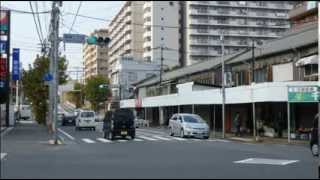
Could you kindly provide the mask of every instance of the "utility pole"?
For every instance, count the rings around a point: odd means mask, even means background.
[[[253,94],[253,86],[255,82],[254,68],[255,66],[255,49],[254,40],[252,40],[252,61],[251,66],[252,64],[251,71],[252,75],[250,76],[252,77],[251,80],[251,89],[252,105],[252,110],[253,126],[253,135],[255,140],[257,140],[256,123],[256,112],[255,103],[253,97],[254,99]]]
[[[225,74],[225,70],[224,53],[224,33],[222,30],[222,35],[221,33],[220,37],[222,52],[221,56],[222,66],[222,138],[225,138],[225,103],[226,99],[225,90],[225,80],[224,76]]]
[[[54,136],[54,144],[58,144],[57,123],[57,108],[58,92],[57,94],[59,80],[59,76],[58,63],[59,59],[58,55],[59,39],[59,10],[58,3],[60,7],[61,6],[61,2],[59,3],[58,1],[54,1],[52,4],[51,31],[51,35],[50,39],[51,43],[51,51],[50,68],[50,72],[52,75],[53,79],[50,84],[51,93],[50,94],[50,108],[52,108],[51,112],[52,114],[50,115],[51,117]]]

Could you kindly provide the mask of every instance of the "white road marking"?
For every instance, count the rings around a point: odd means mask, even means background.
[[[167,138],[159,136],[151,136],[154,138],[161,139],[159,140],[171,141],[172,139]]]
[[[117,142],[128,142],[128,140],[126,140],[120,139],[122,140],[117,140]]]
[[[0,155],[1,161],[6,155],[7,157],[7,153],[0,153]]]
[[[112,141],[102,138],[97,138],[98,141],[105,143],[111,143]]]
[[[69,134],[59,128],[58,127],[58,131],[62,133],[70,139],[73,140],[75,140],[75,138]]]
[[[257,158],[251,158],[247,159],[233,162],[237,164],[256,164],[271,165],[275,165],[284,166],[290,164],[299,162],[299,160],[289,160],[273,159]]]
[[[96,142],[92,140],[87,138],[83,138],[82,141],[83,141],[90,144],[95,143],[96,143]]]
[[[20,124],[35,124],[36,122],[32,120],[22,120],[18,121]]]
[[[186,141],[186,139],[181,138],[177,137],[173,137],[171,138],[179,141]]]
[[[139,142],[141,142],[145,140],[135,138],[134,141]]]
[[[223,142],[228,143],[232,141],[218,139],[209,139],[206,141],[213,142]]]
[[[140,138],[151,141],[158,141],[158,139],[156,139],[144,136],[137,136]]]

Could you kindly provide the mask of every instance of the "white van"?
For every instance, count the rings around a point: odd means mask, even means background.
[[[76,130],[80,130],[82,128],[90,128],[94,130],[96,130],[96,125],[95,118],[96,116],[94,111],[82,110],[80,110],[76,119]]]
[[[20,114],[20,119],[27,120],[31,118],[31,109],[30,105],[20,105],[20,112],[19,110]]]

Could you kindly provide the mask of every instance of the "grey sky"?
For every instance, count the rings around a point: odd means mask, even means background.
[[[11,19],[11,48],[21,48],[21,60],[25,69],[28,69],[28,64],[32,64],[32,63],[36,56],[40,51],[39,39],[36,30],[32,14],[23,14],[12,12]],[[79,14],[89,16],[107,19],[111,19],[119,10],[124,2],[122,1],[83,1],[80,9]],[[108,23],[106,22],[83,18],[78,16],[74,25],[73,29],[77,32],[85,34],[88,34],[95,29],[102,28],[107,28]],[[72,69],[76,67],[82,66],[82,45],[72,44],[66,44],[66,52],[61,52],[66,55],[66,56],[69,61],[69,68]],[[8,8],[26,11],[30,11],[29,1],[1,1],[1,6],[8,7]],[[63,1],[62,13],[66,12],[76,13],[79,5],[79,1]],[[47,36],[47,31],[49,24],[50,14],[40,14],[40,21],[42,26],[42,30],[45,37]],[[38,1],[38,7],[40,11],[50,10],[51,6],[51,2],[47,1]],[[62,22],[70,27],[73,21],[74,17],[73,15],[63,15]],[[60,25],[60,34],[68,33],[69,29]],[[35,11],[35,0],[32,5]]]

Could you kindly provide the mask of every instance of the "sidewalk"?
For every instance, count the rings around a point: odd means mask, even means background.
[[[233,134],[228,133],[227,132],[225,140],[226,139],[233,141],[246,143],[263,144],[274,144],[293,145],[308,145],[309,143],[309,141],[297,140],[291,140],[291,143],[288,143],[288,139],[286,138],[277,138],[263,137],[259,137],[259,139],[260,140],[256,141],[253,136],[247,136],[237,137]],[[222,136],[221,132],[216,132],[216,138],[221,138]],[[213,133],[212,131],[211,134],[210,138],[214,138]]]

